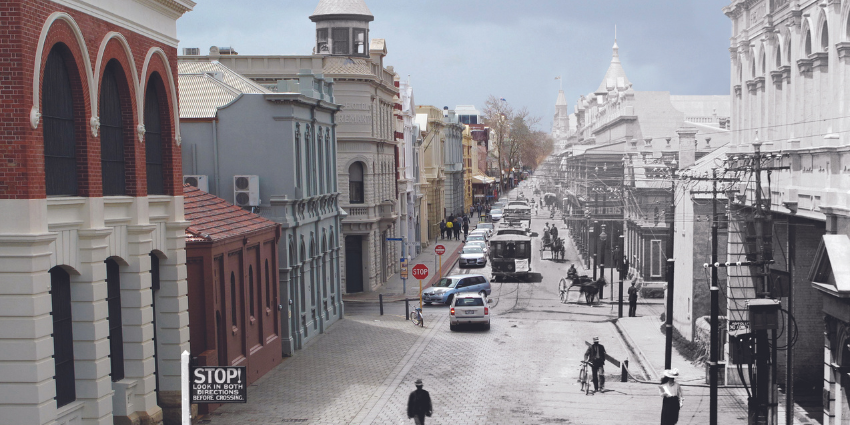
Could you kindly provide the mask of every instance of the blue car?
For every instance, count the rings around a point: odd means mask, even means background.
[[[437,303],[451,304],[455,294],[465,292],[475,292],[487,296],[491,295],[491,284],[484,275],[476,274],[460,275],[448,276],[440,280],[433,286],[423,291],[422,295],[424,303],[428,304]]]

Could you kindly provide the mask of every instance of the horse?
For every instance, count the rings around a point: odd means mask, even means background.
[[[553,260],[559,257],[563,261],[565,254],[565,246],[563,242],[563,238],[554,238],[552,245],[552,258]]]
[[[594,281],[584,274],[577,279],[573,279],[573,283],[569,287],[579,286],[580,290],[580,294],[584,295],[587,304],[592,305],[595,298],[603,286],[608,285],[603,276]]]

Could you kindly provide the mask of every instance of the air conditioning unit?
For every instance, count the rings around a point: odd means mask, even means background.
[[[260,205],[259,188],[259,176],[253,175],[238,175],[234,177],[234,200],[235,205],[245,207],[252,207]]]
[[[182,53],[186,56],[190,56],[193,55],[195,56],[200,55],[200,49],[198,48],[184,48]]]
[[[205,192],[209,192],[209,183],[208,176],[204,175],[183,175],[183,183],[197,188]]]

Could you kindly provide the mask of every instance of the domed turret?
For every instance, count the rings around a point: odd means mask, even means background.
[[[310,18],[316,25],[316,41],[315,54],[343,56],[369,56],[369,22],[373,21],[374,17],[363,0],[321,0]]]

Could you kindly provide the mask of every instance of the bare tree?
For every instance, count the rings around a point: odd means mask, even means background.
[[[500,99],[490,95],[486,101],[483,110],[483,115],[484,123],[490,128],[492,145],[495,151],[494,155],[497,161],[500,185],[504,185],[504,180],[505,164],[503,160],[503,153],[505,152],[510,139],[511,124],[515,115],[515,111],[504,99]]]
[[[526,107],[516,110],[503,99],[490,95],[485,103],[483,114],[485,124],[491,128],[491,139],[495,152],[492,153],[498,163],[500,183],[504,185],[505,177],[512,170],[523,165],[535,168],[548,155],[552,152],[553,143],[550,136],[534,128],[540,123],[540,118],[531,116]]]

